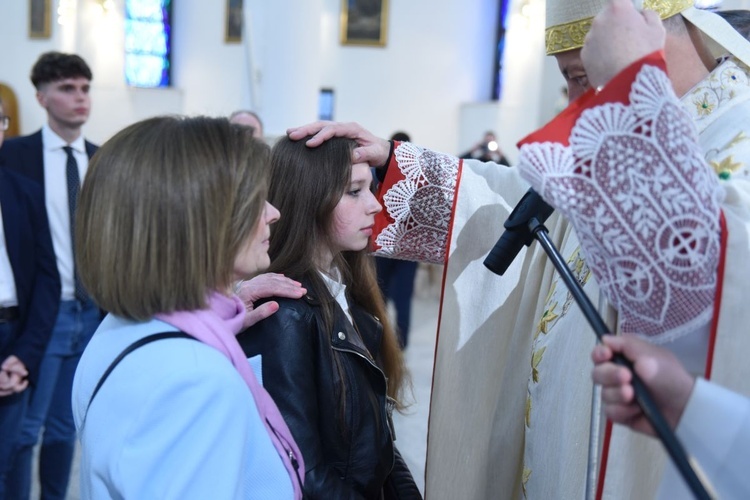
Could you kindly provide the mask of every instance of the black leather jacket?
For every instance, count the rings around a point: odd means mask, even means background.
[[[350,308],[356,330],[337,304],[332,330],[325,331],[321,303],[309,294],[301,299],[275,299],[281,308],[270,317],[239,334],[237,338],[248,357],[261,354],[263,385],[274,399],[302,452],[305,462],[305,491],[308,498],[343,499],[421,498],[411,474],[394,446],[389,404],[386,395],[386,379],[379,361],[379,348],[383,329],[378,319],[355,307]],[[342,375],[347,380],[347,389],[342,408],[340,401]]]

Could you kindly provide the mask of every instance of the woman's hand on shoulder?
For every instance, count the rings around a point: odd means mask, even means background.
[[[279,297],[299,299],[308,291],[300,283],[277,273],[265,273],[248,280],[239,281],[235,288],[235,292],[245,305],[247,312],[244,324],[245,328],[249,327],[277,312],[280,306],[274,301],[269,301],[256,307],[254,303],[263,298]]]

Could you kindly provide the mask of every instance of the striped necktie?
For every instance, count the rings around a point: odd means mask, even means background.
[[[74,278],[75,296],[78,301],[83,302],[88,301],[88,296],[80,280],[75,262],[75,215],[78,197],[80,190],[80,179],[78,169],[78,165],[71,146],[65,146],[63,149],[67,155],[66,168],[66,175],[68,195],[68,203],[70,222],[70,228],[73,260],[74,264]]]

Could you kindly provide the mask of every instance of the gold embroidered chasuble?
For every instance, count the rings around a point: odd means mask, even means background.
[[[590,353],[596,338],[538,244],[522,250],[504,277],[495,276],[481,263],[502,232],[502,224],[528,187],[515,168],[458,159],[405,143],[397,146],[385,180],[383,218],[377,238],[378,254],[446,264],[430,411],[425,490],[430,499],[545,498],[584,498],[591,400]],[[730,60],[712,73],[707,80],[683,98],[683,106],[694,107],[702,145],[709,163],[730,180],[723,207],[731,234],[727,265],[750,257],[750,231],[745,225],[750,219],[750,184],[746,179],[750,158],[750,145],[743,134],[744,124],[750,123],[750,95],[746,73]],[[645,453],[660,454],[659,444],[645,439],[633,441],[632,432],[613,435],[613,450],[636,449],[642,470],[630,471],[622,463],[633,457],[626,452],[611,455],[606,496],[613,498],[652,497],[661,472],[658,459],[643,459]],[[744,390],[737,366],[747,365],[738,353],[747,343],[731,333],[732,319],[740,309],[736,289],[744,284],[738,273],[729,272],[726,279],[713,379]],[[556,212],[546,223],[551,236],[595,305],[598,300],[598,287],[582,259],[579,243],[569,223]],[[739,82],[735,89],[727,89],[726,81]]]
[[[723,184],[726,193],[721,207],[726,219],[728,240],[711,380],[746,395],[750,395],[750,368],[746,361],[746,355],[750,350],[750,334],[746,327],[750,322],[750,312],[744,300],[748,286],[746,269],[750,253],[750,134],[750,70],[735,58],[728,58],[693,89],[680,99],[683,107],[691,116],[699,134],[699,141],[707,162],[721,179],[729,180]],[[658,442],[614,425],[610,447],[620,452],[610,454],[603,493],[603,498],[661,498],[665,499],[692,498]]]

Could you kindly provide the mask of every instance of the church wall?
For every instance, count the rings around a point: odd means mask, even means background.
[[[40,128],[46,116],[35,100],[34,90],[28,78],[30,67],[39,54],[50,49],[77,52],[89,61],[94,73],[92,114],[84,134],[100,143],[131,122],[158,114],[171,113],[225,115],[237,108],[255,108],[261,113],[270,139],[284,133],[285,128],[317,119],[318,92],[322,86],[335,89],[335,120],[357,121],[382,137],[401,129],[411,134],[415,142],[455,154],[468,145],[460,144],[461,130],[471,125],[483,129],[496,128],[506,149],[541,122],[540,97],[546,78],[540,40],[529,44],[527,38],[541,36],[538,18],[526,35],[520,31],[510,38],[506,50],[506,90],[498,109],[497,123],[462,123],[461,104],[488,102],[491,90],[497,0],[390,0],[387,45],[383,48],[342,46],[339,41],[340,0],[245,0],[251,35],[241,44],[224,44],[224,3],[198,0],[173,1],[173,89],[136,89],[126,87],[123,80],[123,0],[114,0],[115,8],[105,14],[93,0],[70,0],[75,7],[65,26],[57,25],[55,12],[61,0],[53,0],[52,38],[45,40],[30,40],[27,35],[28,13],[26,0],[0,1],[0,39],[3,52],[0,80],[13,86],[19,98],[22,134]],[[552,86],[556,98],[558,83]]]
[[[342,46],[339,41],[340,0],[245,0],[250,35],[240,44],[224,44],[224,2],[177,0],[173,1],[173,89],[133,89],[123,83],[123,0],[114,0],[115,8],[105,14],[93,0],[68,0],[75,7],[63,27],[56,23],[56,12],[61,0],[53,0],[52,38],[32,41],[27,37],[28,1],[0,1],[1,80],[14,88],[19,98],[21,131],[26,134],[39,128],[45,119],[28,78],[29,68],[39,54],[48,50],[74,51],[85,57],[94,70],[93,111],[85,135],[100,143],[125,125],[153,115],[167,113],[225,115],[238,108],[252,108],[261,112],[269,138],[283,134],[287,127],[311,121],[317,118],[318,92],[323,87],[335,89],[335,120],[357,121],[382,137],[402,128],[418,143],[455,154],[471,146],[483,131],[494,128],[508,157],[515,158],[514,142],[552,117],[562,83],[553,58],[543,57],[543,0],[516,0],[511,7],[511,27],[507,34],[503,100],[497,104],[490,101],[497,0],[390,0],[387,45],[383,48]],[[749,8],[750,0],[725,0],[722,8]],[[525,4],[527,16],[519,14]]]

